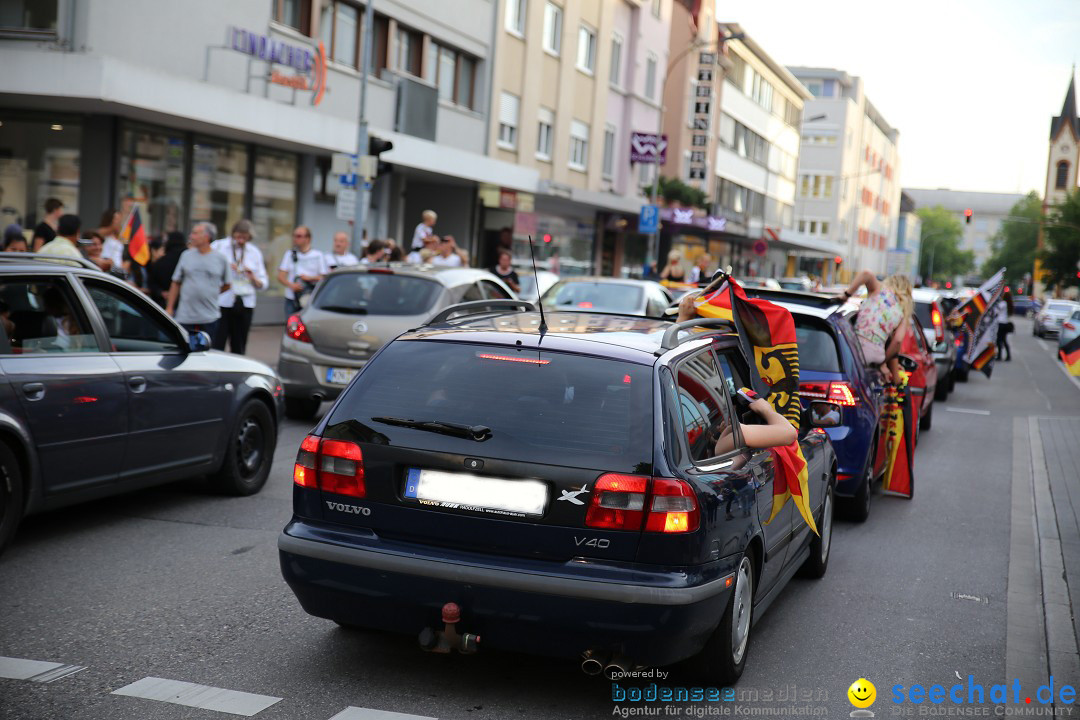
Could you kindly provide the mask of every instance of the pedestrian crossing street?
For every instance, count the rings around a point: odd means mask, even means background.
[[[246,692],[157,677],[146,677],[115,690],[110,694],[156,702],[162,702],[234,715],[251,717],[286,699],[277,697]],[[42,683],[50,683],[87,669],[83,666],[36,660],[0,656],[0,679]],[[329,720],[438,720],[429,717],[368,708],[349,706],[332,716]]]

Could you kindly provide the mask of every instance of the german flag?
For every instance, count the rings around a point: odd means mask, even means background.
[[[883,491],[911,498],[913,493],[913,477],[914,433],[913,426],[904,420],[913,414],[910,393],[908,387],[909,377],[907,372],[900,370],[900,385],[890,384],[886,386],[884,412],[886,431],[886,465],[883,483]]]
[[[1061,358],[1065,364],[1070,375],[1076,376],[1080,376],[1080,335],[1079,335],[1061,348],[1059,352]]]
[[[128,252],[133,260],[142,266],[146,266],[150,259],[150,254],[148,242],[138,207],[135,206],[121,230],[120,238],[127,246]]]
[[[734,279],[721,274],[694,302],[697,314],[703,317],[729,320],[735,325],[745,357],[752,361],[762,382],[767,386],[766,400],[798,430],[800,424],[801,408],[799,397],[799,358],[793,317],[787,310],[764,299],[748,297]],[[809,505],[807,464],[797,438],[791,445],[772,449],[775,470],[773,504],[769,522],[777,515],[789,498],[793,501],[803,518],[814,532],[818,532]]]

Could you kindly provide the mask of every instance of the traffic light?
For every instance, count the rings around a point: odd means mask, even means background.
[[[842,257],[838,255],[834,257],[834,262],[837,266],[841,265],[843,260]]]
[[[391,170],[392,166],[388,163],[379,160],[380,154],[393,149],[393,142],[376,136],[369,137],[369,155],[375,158],[377,163],[376,168],[376,174],[381,175]]]
[[[973,212],[971,208],[967,208],[964,212],[965,218],[965,223],[970,225],[973,216]]]

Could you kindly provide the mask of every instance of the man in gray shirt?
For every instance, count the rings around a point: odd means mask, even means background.
[[[230,288],[230,272],[228,262],[224,256],[210,248],[215,235],[206,223],[196,223],[189,236],[189,248],[182,253],[173,275],[165,309],[190,333],[205,331],[213,340],[220,317],[219,295]]]

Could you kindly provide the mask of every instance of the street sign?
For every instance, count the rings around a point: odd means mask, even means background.
[[[351,188],[342,187],[338,191],[335,208],[337,219],[345,221],[351,221],[355,220],[357,200],[357,191]]]
[[[639,215],[638,232],[643,234],[654,233],[659,230],[659,208],[657,205],[647,204],[642,206]]]
[[[667,135],[658,135],[654,133],[643,133],[633,132],[631,136],[631,163],[659,164],[663,165],[666,161],[666,151],[668,142]]]
[[[346,173],[339,176],[339,185],[343,188],[354,188],[357,184],[357,179],[358,177],[356,173]]]
[[[768,249],[768,245],[766,241],[762,238],[758,238],[752,245],[752,249],[755,255],[760,256],[766,256]]]

